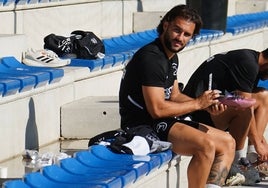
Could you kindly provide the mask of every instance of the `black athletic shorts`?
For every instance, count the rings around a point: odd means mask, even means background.
[[[201,111],[196,111],[192,113],[191,112],[191,116],[190,114],[192,120],[198,122],[214,127],[215,127],[215,126],[212,120],[210,115],[207,111],[203,110],[199,110]]]
[[[167,141],[169,131],[172,126],[177,122],[179,122],[187,125],[197,129],[199,128],[199,123],[197,122],[186,120],[180,120],[173,118],[169,118],[165,119],[157,120],[158,121],[154,122],[153,127],[152,125],[154,131],[156,132],[158,137],[163,141]]]

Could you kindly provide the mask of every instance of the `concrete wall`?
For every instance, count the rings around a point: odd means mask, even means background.
[[[172,7],[178,4],[185,4],[187,0],[165,0],[164,4],[162,0],[76,0],[78,1],[68,0],[64,1],[51,3],[43,3],[28,5],[23,5],[0,7],[0,18],[2,27],[0,27],[0,34],[24,34],[27,38],[24,52],[28,48],[39,49],[43,49],[43,38],[48,34],[53,33],[64,36],[69,36],[72,31],[77,29],[94,31],[93,32],[101,38],[105,38],[147,29],[155,28],[164,13]],[[251,12],[267,10],[267,0],[230,0],[228,3],[228,16],[244,12]]]
[[[235,8],[236,6],[236,14],[240,14],[251,13],[264,11],[268,10],[268,0],[237,0],[236,3]]]

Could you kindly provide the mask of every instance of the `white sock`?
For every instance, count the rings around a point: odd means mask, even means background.
[[[247,158],[251,163],[255,163],[258,159],[258,155],[255,149],[254,145],[248,145],[247,152]]]
[[[257,153],[255,149],[254,145],[248,145],[247,152],[248,153]]]
[[[206,184],[206,187],[204,188],[221,188],[221,186],[213,184]]]
[[[241,159],[239,158],[246,157],[246,155],[244,151],[245,150],[236,150],[235,153],[234,163],[239,163],[237,162]]]

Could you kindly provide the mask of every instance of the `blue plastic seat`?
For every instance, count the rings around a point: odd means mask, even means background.
[[[158,36],[158,34],[156,30],[157,29],[150,29],[152,30],[147,30],[140,32],[136,33],[139,35],[144,38],[146,38],[151,41],[155,40]]]
[[[71,63],[67,66],[71,66],[88,67],[92,73],[92,71],[95,71],[99,70],[103,67],[103,63],[104,65],[103,59],[96,59],[92,60],[88,59],[81,59],[73,58],[75,59],[71,59]]]
[[[140,162],[146,163],[148,166],[148,172],[156,168],[158,168],[164,163],[169,162],[169,161],[172,157],[172,152],[170,151],[163,152],[155,154],[150,154],[146,156],[138,156],[126,154],[118,154],[114,153],[106,147],[101,145],[93,145],[92,147],[91,145],[90,152],[94,155],[95,155],[99,158],[104,160],[118,162],[122,162],[131,164],[135,163]]]
[[[5,181],[3,184],[3,188],[32,188],[24,182],[25,181],[19,180],[7,180],[9,181]]]
[[[132,42],[133,43],[129,42],[128,42],[122,39],[126,36],[128,35],[120,35],[122,36],[114,37],[110,38],[111,42],[115,42],[114,43],[113,45],[124,49],[125,51],[131,49],[136,48],[137,45],[136,44]]]
[[[3,4],[4,6],[8,6],[15,3],[15,0],[3,0]]]
[[[114,153],[106,147],[101,145],[93,145],[92,147],[91,145],[90,151],[92,154],[97,156],[98,158],[109,161],[118,162],[130,163],[142,162],[147,163],[149,167],[149,171],[150,171],[155,168],[157,168],[167,163],[172,159],[173,155],[172,151],[170,150],[153,154],[150,154],[146,156],[138,156],[126,154],[118,154]]]
[[[134,164],[139,162],[140,163],[144,163],[143,168],[139,169],[138,173],[143,174],[143,173],[147,173],[147,174],[154,169],[155,169],[161,166],[162,164],[161,160],[160,155],[152,155],[142,156],[138,156],[127,154],[118,154],[113,152],[106,147],[101,145],[94,145],[90,147],[90,152],[98,158],[106,161],[109,162],[114,161],[112,162],[117,163],[115,162],[123,164],[121,166],[125,163],[126,164]]]
[[[7,67],[10,68],[16,68],[16,70],[25,71],[29,73],[30,71],[35,72],[44,72],[49,73],[50,76],[49,81],[50,84],[53,83],[60,81],[64,75],[64,70],[62,69],[57,68],[41,67],[30,66],[23,64],[16,59],[15,57],[11,56],[9,57],[5,57],[1,58],[1,63]]]
[[[0,96],[4,96],[5,89],[5,85],[4,84],[0,82]]]
[[[92,187],[96,185],[101,185],[106,186],[110,188],[117,188],[122,187],[122,181],[120,177],[107,176],[103,176],[101,172],[94,174],[95,175],[89,174],[73,174],[68,172],[56,165],[50,165],[52,166],[47,166],[42,169],[42,174],[47,177],[47,178],[57,182],[73,184],[73,185],[78,184],[84,184]]]
[[[128,59],[126,55],[122,53],[118,53],[120,54],[111,54],[110,57],[111,55],[114,60],[112,66],[114,67],[115,66],[124,64]]]
[[[34,86],[35,88],[46,85],[49,83],[50,77],[49,73],[45,72],[41,72],[33,71],[25,69],[9,67],[7,65],[0,63],[0,72],[6,74],[14,75],[19,76],[28,76],[35,80],[35,84]]]
[[[112,152],[112,151],[105,146],[101,145],[92,145],[89,150],[92,154],[96,155],[98,158],[110,161],[121,161],[133,163],[138,162],[146,162],[150,161],[150,157],[148,156],[138,156],[127,154],[120,154]]]
[[[153,39],[147,39],[143,38],[136,33],[132,33],[130,34],[126,37],[130,37],[133,41],[133,44],[136,44],[136,48],[139,48],[147,44],[148,44],[148,43],[153,41]]]
[[[187,46],[189,46],[193,45],[195,41],[192,39],[190,39],[187,44]]]
[[[224,35],[224,32],[219,30],[202,29],[200,31],[201,34],[207,34],[208,36],[208,40],[214,40],[219,38]]]
[[[24,182],[30,186],[30,187],[39,188],[76,188],[89,188],[90,186],[86,184],[82,184],[78,183],[75,184],[71,183],[67,183],[57,182],[53,180],[46,177],[40,173],[38,172],[31,172],[33,173],[29,173],[24,176]],[[94,188],[107,188],[107,186],[99,185],[94,185]]]
[[[18,93],[21,87],[20,81],[15,79],[1,78],[0,79],[0,91],[2,91],[2,96],[6,96]]]
[[[131,169],[128,170],[122,169],[106,168],[111,166],[107,166],[97,167],[91,167],[84,164],[80,162],[75,158],[68,158],[60,161],[60,167],[70,173],[75,174],[82,175],[80,174],[91,175],[100,175],[104,177],[108,177],[110,176],[115,177],[119,177],[121,178],[124,185],[128,184],[135,181],[137,177],[136,178],[136,174],[135,170]]]
[[[39,0],[28,0],[28,4],[36,4],[37,3],[41,1]]]
[[[43,3],[52,2],[52,0],[39,0],[39,3]],[[53,1],[58,1],[56,0],[55,0]]]
[[[133,48],[133,47],[128,46],[124,46],[120,45],[117,43],[111,38],[107,39],[103,39],[103,42],[105,47],[105,51],[106,55],[109,54],[107,55],[113,54],[117,54],[122,52],[127,51]]]
[[[194,44],[198,44],[201,40],[201,38],[200,34],[196,35],[195,35],[192,40],[193,40]]]
[[[105,46],[106,54],[106,56],[114,56],[115,60],[115,64],[112,66],[120,64],[117,59],[118,59],[118,56],[119,57],[119,60],[120,61],[121,61],[121,57],[120,57],[118,55],[123,56],[123,60],[124,59],[122,63],[124,64],[125,63],[129,61],[132,57],[136,51],[136,49],[129,49],[131,50],[124,49],[120,47],[115,47],[110,45],[112,44],[109,44],[109,40],[107,39],[106,41],[105,39],[103,40],[107,42],[104,42]]]
[[[28,70],[23,69],[19,68],[8,67],[4,64],[0,63],[0,73],[15,75],[20,76],[29,76],[34,77],[35,81],[35,88],[46,85],[49,83],[50,77],[49,73],[45,72],[40,72]]]
[[[28,2],[28,0],[16,0],[15,3],[17,5],[26,5]]]
[[[114,65],[115,61],[116,60],[112,57],[114,56],[109,55],[106,55],[103,59],[103,66],[101,67],[102,69],[106,68],[110,68]]]
[[[97,167],[95,168],[107,166],[111,168],[116,169],[128,170],[133,168],[133,165],[138,164],[144,163],[150,161],[148,160],[140,161],[128,160],[124,160],[126,159],[122,157],[121,160],[118,160],[118,158],[103,159],[89,151],[79,151],[74,154],[74,156],[77,160],[86,165],[92,167]],[[118,157],[120,157],[119,155]],[[147,157],[146,159],[148,159]]]
[[[104,169],[105,168],[110,171],[110,170],[114,171],[121,170],[125,170],[129,171],[130,170],[134,170],[136,174],[137,179],[138,178],[145,175],[149,173],[150,169],[150,167],[149,163],[138,161],[125,161],[122,157],[121,161],[111,160],[113,159],[109,160],[101,159],[96,156],[90,152],[85,151],[83,152],[78,152],[75,154],[75,158],[80,162],[85,165],[91,167]]]
[[[128,46],[124,47],[124,51],[135,49],[139,49],[141,47],[146,44],[146,39],[144,39],[140,36],[139,36],[135,33],[130,33],[132,34],[124,35],[120,36],[120,39],[126,43],[127,45]]]
[[[246,32],[261,28],[265,27],[267,26],[268,18],[268,11],[264,11],[262,12],[253,13],[243,14],[239,14],[227,17],[227,21],[226,30],[227,32],[231,32],[234,35],[240,34]]]
[[[258,87],[262,87],[266,89],[268,89],[268,80],[262,81],[261,79],[258,83]]]
[[[146,33],[153,38],[157,38],[158,37],[158,33],[156,29],[151,29],[149,30],[145,30]]]
[[[173,154],[172,150],[167,150],[165,151],[153,154],[149,154],[149,155],[151,158],[156,157],[156,156],[160,158],[161,162],[161,165],[159,166],[164,166],[162,165],[166,164],[172,160],[174,154]]]
[[[19,92],[28,91],[34,88],[36,84],[36,82],[35,78],[31,76],[26,76],[28,75],[24,76],[20,75],[12,74],[5,73],[0,71],[0,78],[14,80],[18,80],[20,83],[20,87]]]

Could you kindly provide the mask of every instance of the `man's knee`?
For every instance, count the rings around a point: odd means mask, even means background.
[[[199,149],[196,150],[194,155],[196,155],[203,158],[203,157],[207,159],[205,160],[213,161],[215,156],[216,150],[216,145],[215,141],[211,139],[212,138],[208,136],[208,137],[203,138],[202,144]]]
[[[268,90],[261,90],[253,94],[253,98],[257,99],[256,100],[256,104],[259,106],[267,106],[268,104]]]
[[[233,151],[234,153],[236,146],[236,142],[234,138],[228,133],[227,132],[225,138],[225,142],[226,148],[227,150],[232,152]]]

